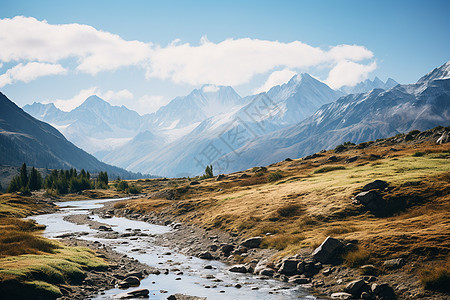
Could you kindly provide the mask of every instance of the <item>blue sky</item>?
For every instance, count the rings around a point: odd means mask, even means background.
[[[124,1],[17,1],[1,0],[0,8],[0,90],[20,106],[36,101],[55,102],[62,108],[70,109],[91,93],[95,93],[116,105],[125,105],[142,113],[153,111],[176,96],[184,95],[205,83],[231,85],[243,96],[266,89],[271,85],[284,82],[296,72],[307,72],[336,88],[342,85],[352,85],[363,79],[377,76],[384,80],[391,77],[401,83],[411,83],[432,69],[449,60],[450,1],[245,1]],[[80,25],[64,28],[57,25],[74,23]],[[17,16],[27,17],[8,22],[4,21]]]

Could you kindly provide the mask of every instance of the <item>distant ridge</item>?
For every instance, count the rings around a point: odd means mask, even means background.
[[[94,173],[100,171],[106,171],[110,174],[111,178],[118,176],[125,178],[141,178],[141,174],[132,173],[120,168],[109,165],[99,161],[96,158],[75,146],[64,137],[58,130],[46,123],[36,119],[25,112],[10,100],[2,93],[0,93],[0,165],[18,166],[24,162],[28,165],[41,168],[60,169],[75,168],[79,170],[84,169]]]

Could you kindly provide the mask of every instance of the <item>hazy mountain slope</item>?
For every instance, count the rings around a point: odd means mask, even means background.
[[[341,98],[336,102],[325,105],[310,117],[296,125],[271,133],[249,144],[241,151],[239,156],[231,154],[227,155],[227,160],[232,162],[226,170],[227,172],[245,169],[255,165],[265,165],[282,160],[288,157],[295,158],[314,153],[322,149],[331,148],[346,141],[351,141],[357,143],[381,138],[416,129],[421,130],[432,128],[439,125],[450,126],[450,80],[448,75],[449,63],[445,64],[426,75],[415,84],[405,85],[399,85],[387,91],[377,89],[365,94],[353,94]]]
[[[342,93],[333,90],[323,83],[306,74],[294,76],[288,83],[272,88],[269,92],[243,98],[239,101],[247,104],[242,107],[229,108],[227,112],[213,116],[203,121],[191,132],[182,138],[146,155],[128,166],[127,169],[143,172],[155,172],[164,176],[190,176],[202,173],[205,167],[218,157],[234,151],[249,141],[271,132],[299,122],[317,110],[322,104],[331,102],[337,99]],[[235,139],[238,132],[240,137]]]
[[[347,94],[363,93],[368,92],[374,89],[382,89],[387,90],[399,84],[394,79],[390,78],[388,78],[386,82],[384,82],[377,77],[375,77],[374,80],[366,79],[368,80],[363,81],[352,87],[349,86],[345,86],[339,89],[341,91]]]
[[[137,176],[124,170],[101,162],[91,155],[78,148],[71,143],[57,130],[48,124],[38,120],[26,113],[11,101],[4,95],[0,92],[0,164],[18,166],[24,162],[35,167],[50,168],[70,168],[74,167],[78,169],[83,168],[92,172],[103,170],[113,175],[132,178]]]

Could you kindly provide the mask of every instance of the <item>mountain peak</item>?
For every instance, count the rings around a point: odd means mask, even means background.
[[[450,79],[450,61],[448,61],[441,66],[433,70],[419,79],[417,83],[423,83],[428,81],[437,80],[441,80]]]
[[[90,105],[100,105],[109,104],[108,102],[102,99],[96,95],[91,95],[93,96],[90,96],[83,102],[81,106]]]

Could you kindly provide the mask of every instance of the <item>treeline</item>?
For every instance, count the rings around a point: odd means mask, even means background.
[[[42,188],[53,190],[60,194],[77,193],[89,189],[108,189],[108,176],[107,172],[100,172],[96,180],[91,179],[91,174],[83,169],[79,172],[74,168],[67,170],[53,170],[43,181],[41,174],[33,167],[29,173],[28,171],[25,163],[21,166],[20,174],[13,178],[6,192],[21,192],[28,195],[31,191],[38,190]]]
[[[19,175],[15,176],[12,180],[7,189],[7,192],[21,192],[24,194],[30,194],[30,191],[38,190],[42,188],[43,179],[40,173],[33,167],[29,173],[25,163],[23,163]]]

